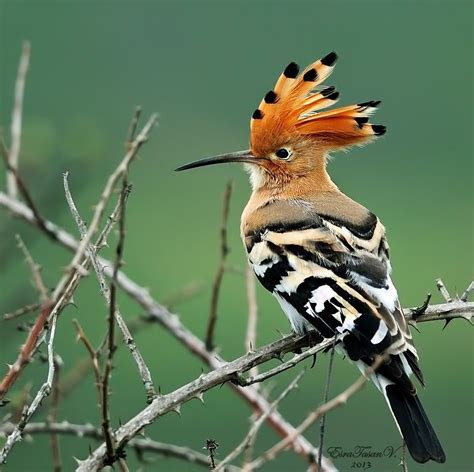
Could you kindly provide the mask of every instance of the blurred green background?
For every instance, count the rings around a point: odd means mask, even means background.
[[[235,181],[229,228],[231,266],[244,268],[245,260],[239,237],[239,215],[249,195],[248,179],[238,166],[219,167],[182,174],[172,172],[177,165],[207,155],[246,148],[249,116],[285,65],[293,59],[303,65],[335,49],[341,58],[329,82],[342,91],[342,104],[377,99],[384,101],[375,121],[388,125],[387,137],[370,146],[339,155],[330,164],[330,172],[341,189],[382,217],[388,231],[395,277],[403,306],[421,305],[427,292],[433,292],[433,302],[441,302],[433,281],[440,275],[452,292],[462,292],[473,275],[472,160],[472,1],[430,0],[411,2],[367,1],[191,2],[127,1],[123,2],[5,1],[0,2],[0,124],[8,131],[17,65],[24,38],[32,42],[32,54],[26,89],[21,168],[44,215],[77,234],[63,195],[62,172],[70,171],[70,184],[84,218],[88,220],[106,178],[123,154],[125,135],[134,105],[142,105],[145,115],[158,110],[161,121],[132,170],[133,192],[129,200],[125,271],[161,300],[190,283],[199,282],[204,291],[177,308],[185,325],[201,337],[205,331],[212,282],[218,259],[218,230],[223,189],[229,177]],[[457,320],[442,331],[442,322],[423,324],[414,335],[428,385],[421,398],[444,445],[448,457],[446,465],[409,463],[409,471],[473,471],[473,368],[472,327]],[[226,387],[208,392],[205,406],[193,401],[182,408],[182,416],[167,415],[145,431],[151,438],[201,449],[208,437],[220,442],[219,457],[224,457],[248,431],[250,409]],[[39,263],[49,286],[54,287],[71,255],[2,210],[0,214],[0,310],[4,313],[36,299],[29,273],[13,236],[19,232]],[[327,418],[326,446],[341,446],[351,451],[356,445],[370,445],[376,450],[401,441],[383,400],[371,385]],[[94,343],[101,341],[105,328],[106,311],[93,275],[81,285],[75,298],[77,309],[69,306],[60,319],[56,347],[64,361],[63,378],[84,354],[83,345],[76,343],[72,319],[78,318]],[[137,342],[163,392],[167,392],[199,375],[203,366],[158,325],[139,332]],[[224,277],[216,336],[222,354],[227,360],[243,354],[246,320],[244,276],[232,272]],[[117,353],[112,381],[112,425],[124,422],[144,406],[144,392],[130,356],[123,347]],[[281,406],[281,412],[297,425],[321,401],[328,358],[320,356],[315,368],[306,374],[300,386]],[[51,471],[50,439],[38,436],[15,447],[5,471]],[[99,423],[95,389],[91,376],[60,404],[59,417],[70,421]],[[259,346],[290,330],[275,300],[259,287]],[[12,362],[26,334],[17,330],[18,322],[0,322],[1,362]],[[190,464],[149,455],[150,463],[142,463],[129,451],[130,470],[199,470]],[[93,440],[61,437],[64,471],[74,468],[74,457],[85,458]],[[30,381],[34,393],[45,377],[46,366],[38,361],[29,366],[10,396],[14,401]],[[330,393],[335,394],[358,377],[355,368],[337,357]],[[286,451],[264,470],[305,470],[301,459]],[[264,426],[255,448],[256,456],[277,440],[276,434]],[[119,303],[127,319],[133,319],[143,312],[120,293]],[[273,397],[301,369],[302,365],[273,381]],[[398,470],[398,459],[372,461],[372,471]],[[351,460],[341,458],[334,463],[341,470],[351,470]],[[315,445],[320,434],[315,426],[306,434]],[[45,408],[36,417],[45,418]]]

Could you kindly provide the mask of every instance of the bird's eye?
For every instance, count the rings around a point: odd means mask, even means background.
[[[279,148],[275,153],[276,156],[281,159],[289,159],[291,155],[291,153],[288,149],[284,148]]]

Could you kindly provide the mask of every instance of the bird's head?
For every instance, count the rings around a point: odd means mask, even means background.
[[[334,87],[317,88],[332,72],[338,56],[333,51],[330,54],[310,65],[300,73],[298,65],[293,62],[288,65],[280,76],[272,90],[266,93],[258,108],[253,113],[250,124],[250,149],[242,151],[202,159],[180,167],[175,170],[180,171],[219,163],[242,162],[250,172],[253,189],[268,185],[280,185],[299,177],[314,175],[315,179],[320,178],[325,172],[326,159],[329,152],[367,143],[374,138],[385,133],[385,126],[369,124],[369,118],[380,102],[371,101],[323,112],[319,111],[334,104],[340,96]]]

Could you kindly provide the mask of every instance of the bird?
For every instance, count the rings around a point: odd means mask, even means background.
[[[335,339],[337,350],[364,372],[383,353],[385,361],[369,376],[385,398],[400,433],[413,459],[421,464],[431,460],[442,464],[446,459],[442,446],[418,397],[412,376],[425,386],[417,352],[391,277],[391,265],[385,227],[376,215],[341,191],[328,174],[327,163],[332,153],[374,141],[386,133],[386,126],[370,123],[371,116],[382,102],[375,100],[327,110],[339,100],[339,93],[334,87],[321,85],[333,72],[338,56],[333,51],[302,70],[294,61],[288,64],[272,89],[266,93],[250,119],[250,149],[206,158],[178,167],[177,172],[220,163],[242,162],[249,175],[252,192],[241,218],[241,235],[249,262],[259,282],[277,299],[294,332],[300,334],[316,331],[323,337]]]

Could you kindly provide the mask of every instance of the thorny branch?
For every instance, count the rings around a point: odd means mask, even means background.
[[[18,377],[22,369],[29,361],[32,353],[38,343],[44,327],[48,321],[54,320],[54,323],[62,310],[70,300],[82,277],[86,274],[89,263],[86,253],[89,242],[98,228],[102,214],[119,178],[123,177],[130,163],[143,143],[147,140],[148,134],[156,119],[156,115],[153,115],[131,145],[129,150],[117,168],[109,178],[100,200],[95,210],[90,227],[83,239],[78,244],[71,262],[65,273],[58,283],[51,297],[51,302],[45,303],[39,317],[32,329],[16,363],[11,367],[0,384],[0,401],[4,397],[13,383]],[[4,462],[13,445],[21,438],[21,430],[25,423],[21,422],[18,426],[18,432],[14,433],[8,438],[0,458],[0,463]],[[38,393],[42,398],[48,395],[51,388],[51,382],[48,376],[48,381]],[[31,408],[31,414],[26,418],[27,423],[38,406],[34,401]],[[34,217],[35,222],[41,229],[46,223],[39,224],[38,218]],[[54,364],[50,369],[50,373],[54,376]],[[99,243],[103,242],[101,238],[105,231],[99,238]],[[106,225],[107,229],[112,225]],[[50,337],[51,343],[54,338]]]
[[[135,438],[130,440],[129,447],[141,455],[146,452],[153,453],[182,460],[209,468],[210,464],[210,460],[205,454],[186,447],[160,442],[147,438]],[[66,421],[59,422],[49,422],[29,423],[24,429],[24,435],[52,434],[74,436],[81,438],[87,437],[98,440],[103,440],[102,430],[90,424],[73,424]],[[0,424],[0,437],[9,435],[15,428],[14,424],[7,422]],[[225,471],[230,472],[238,472],[239,469],[230,465],[226,465]]]
[[[130,351],[136,363],[143,383],[145,387],[147,400],[148,404],[156,396],[156,392],[150,371],[145,362],[119,309],[114,306],[115,314],[115,319],[122,333],[124,340]],[[104,263],[97,257],[97,246],[90,244],[88,250],[88,254],[93,267],[99,282],[99,288],[108,306],[112,306],[112,288],[114,292],[115,299],[115,289],[119,273],[119,269],[113,271],[112,276],[113,283],[108,288],[104,275]],[[63,181],[66,197],[69,207],[79,229],[82,238],[87,232],[87,227],[80,215],[75,204],[70,191],[68,181],[68,173],[63,175]],[[108,221],[112,224],[119,220],[130,191],[130,187],[126,186],[123,190],[117,205]]]
[[[112,465],[117,460],[122,463],[122,457],[116,457],[115,446],[110,424],[109,389],[109,385],[112,369],[113,356],[116,349],[115,342],[115,315],[117,310],[116,293],[117,295],[116,285],[118,270],[122,266],[125,237],[125,216],[126,202],[129,191],[125,172],[123,179],[122,190],[120,196],[120,207],[118,219],[119,227],[119,237],[116,249],[116,258],[114,264],[112,277],[109,290],[110,296],[108,319],[107,346],[107,354],[101,384],[102,428],[107,451],[106,465]]]
[[[214,348],[214,335],[217,319],[218,299],[224,273],[226,269],[226,261],[229,250],[227,239],[227,224],[229,212],[230,200],[233,188],[233,184],[230,180],[227,185],[225,191],[223,201],[222,217],[220,231],[220,257],[216,274],[214,280],[212,288],[211,300],[209,316],[206,334],[206,346],[207,350],[212,351]]]
[[[33,401],[23,414],[21,420],[8,437],[0,453],[0,464],[4,463],[11,450],[14,446],[21,438],[23,430],[43,401],[51,392],[53,384],[55,369],[54,350],[53,345],[55,336],[57,317],[57,315],[54,315],[51,320],[51,324],[48,343],[48,365],[49,365],[47,378],[45,382],[37,393]]]
[[[232,461],[253,442],[259,430],[268,416],[277,406],[293,389],[297,387],[298,382],[306,371],[302,370],[288,386],[283,391],[278,397],[270,406],[269,410],[261,414],[259,418],[253,423],[248,433],[243,440],[232,452],[228,454],[216,468],[216,472],[223,470],[224,466]]]
[[[41,336],[50,316],[53,306],[53,302],[49,301],[44,303],[40,313],[34,324],[30,330],[27,338],[21,349],[17,359],[13,365],[9,366],[8,371],[0,383],[0,406],[4,400],[6,395],[12,386],[16,381],[24,368],[30,361],[40,340]]]
[[[311,344],[311,335],[304,336],[289,336],[245,355],[233,361],[221,364],[211,372],[202,375],[198,378],[171,393],[155,399],[151,404],[122,426],[116,430],[114,434],[119,446],[123,446],[144,427],[170,411],[174,411],[193,398],[198,398],[208,390],[227,381],[238,381],[240,374],[249,370],[256,365],[262,364],[275,357],[280,358],[285,353],[306,347]],[[365,376],[340,395],[321,407],[311,417],[313,422],[321,416],[337,406],[344,403],[353,394],[361,389],[365,380]],[[103,462],[106,450],[104,444],[98,448],[84,461],[80,463],[77,471],[82,472],[99,469]],[[278,449],[286,447],[294,442],[309,425],[307,420],[296,430],[287,434]],[[452,304],[442,304],[430,307],[432,312],[430,316],[436,311],[439,315],[438,320],[445,314],[444,307]],[[314,350],[314,354],[323,350],[334,343],[332,338],[320,343]],[[464,303],[472,316],[474,312],[474,303]],[[418,316],[416,322],[428,321],[423,314]],[[322,467],[327,468],[327,464],[323,460]],[[466,317],[465,312],[462,317]]]

